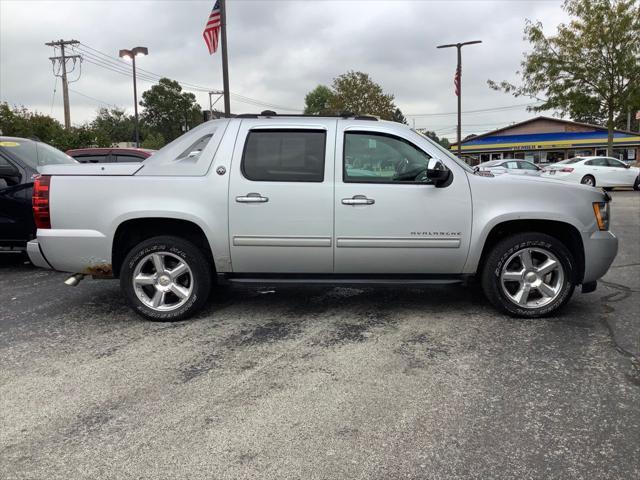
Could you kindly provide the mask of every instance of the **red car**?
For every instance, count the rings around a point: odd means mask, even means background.
[[[79,162],[84,163],[124,163],[141,162],[153,154],[155,150],[136,148],[86,148],[82,149],[73,149],[65,152]]]

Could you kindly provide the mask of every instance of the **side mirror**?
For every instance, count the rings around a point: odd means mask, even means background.
[[[451,182],[453,176],[451,171],[439,160],[435,158],[431,158],[428,163],[427,170],[427,176],[429,180],[433,183],[435,187],[440,188],[448,186]]]
[[[624,164],[626,169],[628,169],[632,166],[630,164],[626,163]]]

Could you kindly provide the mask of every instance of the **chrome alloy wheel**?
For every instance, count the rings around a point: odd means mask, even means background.
[[[564,270],[558,258],[546,249],[538,248],[525,248],[511,255],[502,268],[500,275],[500,282],[503,293],[515,304],[521,307],[530,309],[546,306],[555,300],[559,295],[564,284]]]
[[[177,309],[186,303],[191,296],[193,289],[193,274],[187,263],[181,258],[169,252],[156,252],[146,256],[139,261],[133,272],[132,281],[137,298],[151,309],[158,311],[169,311]]]

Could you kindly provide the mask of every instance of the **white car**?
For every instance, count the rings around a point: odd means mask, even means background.
[[[510,173],[511,174],[521,175],[540,176],[542,172],[542,169],[533,163],[528,161],[516,159],[505,159],[503,160],[494,160],[485,162],[477,165],[476,169],[479,171],[487,171],[496,174]]]
[[[590,157],[575,157],[551,165],[545,168],[542,177],[553,178],[593,186],[609,188],[616,187],[632,187],[636,190],[640,190],[640,169],[629,165],[614,158],[597,156]]]

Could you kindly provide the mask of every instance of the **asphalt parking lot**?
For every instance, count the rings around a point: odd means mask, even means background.
[[[525,322],[495,313],[477,290],[455,287],[374,289],[326,288],[231,289],[215,295],[205,312],[195,320],[162,325],[141,320],[124,305],[117,282],[85,280],[75,289],[61,284],[66,275],[39,270],[5,256],[0,268],[0,479],[139,478],[291,479],[500,478],[624,479],[640,478],[640,193],[613,192],[613,230],[621,239],[621,252],[596,293],[577,294],[559,317]]]

